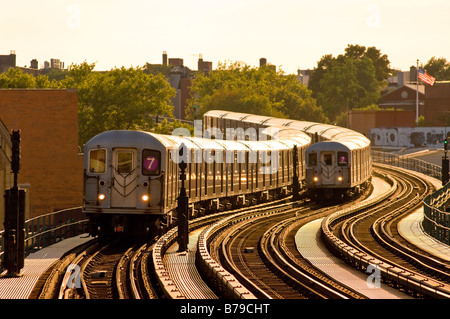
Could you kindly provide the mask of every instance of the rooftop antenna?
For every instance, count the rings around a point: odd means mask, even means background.
[[[189,55],[193,57],[193,66],[192,70],[194,70],[195,66],[195,57],[199,55],[197,54],[191,54]]]

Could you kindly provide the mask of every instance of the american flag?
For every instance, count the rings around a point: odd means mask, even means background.
[[[435,78],[429,75],[425,70],[420,67],[419,66],[418,75],[419,79],[426,83],[430,85],[433,85],[435,81]]]

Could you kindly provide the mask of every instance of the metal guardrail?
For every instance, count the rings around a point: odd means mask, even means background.
[[[443,243],[450,245],[450,212],[444,211],[444,206],[450,199],[450,183],[447,183],[444,187],[429,195],[423,200],[424,217],[422,222],[422,226],[425,232],[429,235]],[[410,157],[401,156],[384,152],[372,151],[372,157],[373,161],[417,171],[440,180],[442,179],[442,170],[441,166]]]
[[[371,151],[372,161],[393,166],[399,167],[415,171],[425,174],[428,176],[441,180],[442,174],[440,166],[435,164],[418,159],[410,157],[378,151]]]
[[[58,211],[35,217],[25,221],[25,256],[27,256],[31,253],[58,242],[65,239],[79,235],[85,232],[86,224],[88,220],[80,207],[76,207]],[[0,259],[3,259],[4,247],[4,242],[3,233],[3,229],[0,233],[1,238],[0,245]],[[0,263],[0,272],[3,271],[2,265]]]
[[[424,231],[431,236],[436,239],[450,246],[450,212],[444,211],[444,206],[450,199],[450,183],[447,183],[444,187],[438,190],[432,194],[426,197],[423,202],[424,212],[424,218],[422,224]]]

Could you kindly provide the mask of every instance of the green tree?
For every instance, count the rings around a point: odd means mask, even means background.
[[[207,111],[217,109],[271,116],[284,117],[307,120],[325,120],[322,110],[318,107],[309,90],[297,82],[295,75],[284,75],[282,71],[276,71],[269,66],[254,68],[240,62],[220,63],[217,69],[207,75],[200,73],[194,81],[191,90],[193,98],[188,105],[186,113],[192,117],[194,105],[196,106],[195,118],[200,118]]]
[[[317,98],[318,102],[323,108],[328,117],[333,121],[340,114],[356,108],[362,108],[369,105],[377,103],[380,96],[380,85],[376,78],[375,69],[370,59],[366,58],[357,59],[351,58],[347,58],[343,64],[335,61],[331,68],[324,75],[320,82],[320,91]]]
[[[437,81],[443,81],[450,80],[450,63],[444,58],[440,58],[432,57],[425,65],[423,68],[427,71],[427,73],[436,78]]]
[[[46,75],[40,75],[36,77],[30,74],[24,72],[19,68],[9,68],[8,71],[0,74],[0,88],[49,88],[56,87],[56,81],[51,82]]]
[[[331,55],[326,55],[322,57],[312,75],[308,86],[313,92],[312,96],[317,98],[317,102],[323,109],[327,117],[335,123],[338,119],[340,123],[345,116],[341,115],[355,108],[362,108],[372,104],[376,104],[381,96],[381,90],[386,84],[386,79],[391,73],[387,56],[382,54],[379,50],[374,47],[367,48],[363,46],[355,45],[349,45],[345,50],[345,54],[340,55],[335,58]]]
[[[172,67],[168,65],[153,64],[147,63],[145,64],[143,71],[144,69],[144,73],[156,75],[160,73],[162,73],[165,77],[169,77],[171,70]]]
[[[60,82],[60,87],[69,87],[78,89],[79,119],[79,141],[81,145],[95,135],[107,130],[120,129],[136,129],[149,130],[155,127],[151,116],[156,115],[173,116],[173,107],[170,103],[170,98],[175,95],[175,91],[170,86],[162,74],[157,75],[147,74],[140,68],[116,68],[106,72],[93,72],[95,64],[84,63],[70,66],[66,78]]]
[[[190,133],[192,137],[194,134],[194,128],[193,126],[186,123],[183,123],[177,120],[170,122],[166,119],[165,118],[162,122],[152,128],[151,131],[152,132],[159,134],[171,135],[176,128],[186,128]]]
[[[382,54],[380,50],[379,50],[374,47],[369,47],[367,48],[363,46],[357,45],[348,45],[346,49],[345,48],[345,53],[344,58],[349,58],[360,59],[365,57],[370,59],[375,67],[376,77],[378,81],[385,81],[393,73],[389,66],[390,62],[386,54]]]

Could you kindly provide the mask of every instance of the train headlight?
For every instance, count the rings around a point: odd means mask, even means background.
[[[319,179],[316,175],[313,179],[314,182],[318,182]]]
[[[101,202],[102,201],[106,198],[106,195],[102,193],[101,192],[98,196],[98,198]]]
[[[339,176],[338,179],[339,182],[342,182],[343,181],[343,177],[341,176]]]
[[[142,201],[147,202],[149,199],[149,195],[147,194],[145,194],[141,197]]]

